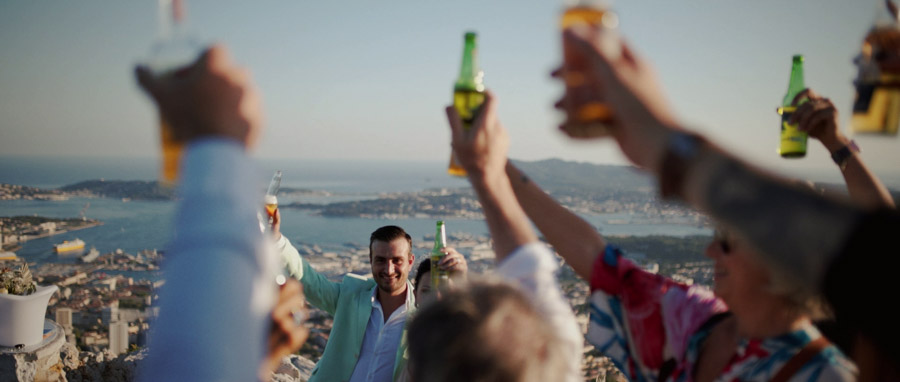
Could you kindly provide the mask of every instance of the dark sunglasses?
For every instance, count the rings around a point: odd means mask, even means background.
[[[729,236],[725,230],[719,229],[715,229],[713,237],[713,241],[717,243],[720,247],[721,251],[725,254],[729,254],[731,251],[731,246]]]

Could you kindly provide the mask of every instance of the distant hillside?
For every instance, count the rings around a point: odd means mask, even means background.
[[[135,200],[174,200],[174,189],[162,186],[156,181],[122,181],[116,180],[110,181],[99,179],[101,180],[89,180],[61,187],[59,190],[73,193],[87,193],[95,196],[115,198],[129,198]]]
[[[560,159],[549,159],[532,162],[513,160],[514,164],[548,192],[578,190],[599,192],[620,191],[652,191],[654,186],[654,180],[649,176],[630,166],[599,165],[589,163],[565,161]]]

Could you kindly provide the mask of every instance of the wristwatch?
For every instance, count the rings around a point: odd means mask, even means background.
[[[862,152],[854,140],[851,140],[848,144],[835,151],[831,156],[835,163],[839,166],[842,171],[844,170],[850,157],[855,153]]]

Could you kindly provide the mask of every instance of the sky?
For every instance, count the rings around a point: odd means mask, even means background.
[[[479,32],[479,59],[487,86],[499,97],[499,114],[511,137],[510,157],[527,160],[555,158],[596,163],[626,164],[612,141],[573,142],[556,130],[562,116],[551,107],[563,90],[548,74],[560,61],[560,35],[557,24],[563,1],[550,0],[358,1],[279,1],[187,0],[188,27],[200,42],[224,42],[237,62],[250,70],[263,98],[267,128],[255,155],[271,159],[446,161],[449,154],[449,132],[443,112],[459,69],[464,31]],[[840,174],[823,148],[812,140],[807,158],[787,161],[776,155],[780,120],[775,111],[787,89],[792,54],[805,54],[805,84],[836,102],[845,132],[853,97],[854,57],[874,17],[877,0],[618,0],[612,5],[620,17],[620,33],[657,69],[666,93],[685,126],[702,132],[737,154],[776,172]],[[0,0],[0,156],[158,157],[157,118],[149,101],[137,88],[132,73],[135,64],[146,58],[157,34],[156,1],[44,1]],[[856,137],[864,158],[879,174],[897,172],[899,137]]]

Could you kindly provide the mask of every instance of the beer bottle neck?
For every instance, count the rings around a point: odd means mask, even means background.
[[[803,65],[803,61],[802,57],[798,59],[795,56],[792,67],[788,90],[783,101],[783,106],[790,106],[795,96],[805,89]]]
[[[446,246],[446,237],[445,230],[443,225],[438,225],[436,232],[434,246],[433,250],[436,251]]]
[[[456,82],[456,90],[483,91],[482,77],[483,75],[479,67],[477,60],[477,50],[476,35],[472,33],[467,33],[465,37],[465,42],[462,60],[459,77]]]

